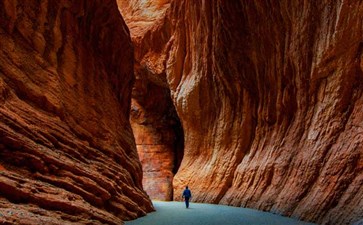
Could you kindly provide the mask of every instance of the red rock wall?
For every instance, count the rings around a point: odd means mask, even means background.
[[[213,0],[207,1],[180,0],[172,1],[159,11],[156,6],[166,1],[153,1],[154,5],[144,4],[144,14],[137,16],[143,9],[134,14],[134,22],[125,19],[133,34],[140,34],[134,43],[140,40],[154,40],[134,48],[156,53],[154,59],[145,54],[138,60],[148,62],[145,67],[150,70],[158,68],[158,75],[165,73],[173,101],[184,130],[185,140],[185,154],[180,168],[174,179],[174,197],[178,201],[183,187],[187,184],[191,187],[194,201],[218,203],[257,208],[324,224],[349,224],[362,218],[363,176],[363,144],[362,127],[363,79],[362,44],[363,30],[362,25],[363,5],[361,1],[227,1]],[[147,16],[158,18],[156,23],[150,23]],[[142,1],[133,0],[131,5],[138,6]]]
[[[173,200],[173,177],[179,166],[183,153],[183,132],[170,95],[170,91],[166,77],[164,66],[166,62],[166,53],[169,49],[164,45],[169,41],[170,33],[164,20],[165,14],[170,5],[168,1],[152,1],[134,2],[127,0],[118,0],[119,8],[126,22],[130,29],[132,40],[135,47],[135,75],[136,79],[132,94],[132,100],[131,115],[130,119],[133,130],[138,151],[143,168],[143,186],[145,190],[152,199],[163,200]]]
[[[108,0],[82,1],[19,1],[5,0],[0,2],[0,170],[0,223],[25,224],[122,224],[122,220],[139,217],[152,209],[151,203],[141,186],[141,169],[129,120],[131,89],[133,82],[133,50],[128,30],[117,9],[116,2]]]
[[[178,131],[179,121],[174,118],[175,110],[171,103],[170,93],[166,89],[147,82],[147,78],[142,80],[148,84],[142,97],[134,95],[135,92],[140,93],[140,89],[134,90],[131,112],[131,123],[134,134],[138,152],[143,168],[143,187],[151,199],[168,201],[173,199],[173,188],[172,184],[174,175],[177,168],[177,159],[183,155],[178,154],[177,150],[183,150],[177,145],[179,137],[177,137]]]

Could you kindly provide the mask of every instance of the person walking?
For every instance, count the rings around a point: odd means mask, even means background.
[[[191,198],[192,197],[191,192],[188,187],[187,185],[184,191],[183,190],[182,199],[183,197],[186,205],[186,208],[189,208],[189,201]]]

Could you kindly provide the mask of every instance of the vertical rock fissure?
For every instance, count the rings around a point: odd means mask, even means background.
[[[127,0],[118,0],[119,9],[129,27],[135,51],[135,63],[134,68],[136,80],[133,89],[130,119],[137,146],[139,157],[143,167],[143,186],[145,190],[149,195],[151,199],[168,200],[173,200],[173,179],[179,168],[183,157],[184,147],[184,132],[172,99],[169,84],[167,80],[165,71],[167,66],[168,56],[172,46],[170,21],[165,17],[170,6],[170,0],[160,1],[139,1],[135,2]]]
[[[147,79],[138,79],[135,84],[133,91],[133,97],[131,107],[130,119],[140,160],[143,168],[143,189],[147,192],[151,199],[160,200],[173,200],[173,179],[180,166],[183,157],[184,145],[184,138],[182,126],[171,99],[169,89],[158,85]]]
[[[182,126],[180,122],[179,117],[178,119],[173,127],[176,137],[174,144],[174,157],[173,174],[175,175],[178,171],[182,161],[184,153],[184,135]]]

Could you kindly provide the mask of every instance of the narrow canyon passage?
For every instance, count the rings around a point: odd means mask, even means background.
[[[24,1],[0,0],[0,224],[47,224],[107,224],[118,225],[156,211],[151,199],[179,201],[186,184],[192,190],[193,202],[216,204],[211,206],[195,208],[195,212],[207,213],[227,209],[220,205],[236,206],[235,210],[249,208],[320,224],[348,225],[363,224],[363,0],[326,0],[318,1],[296,0],[268,0],[264,1],[226,0],[31,0]],[[156,209],[163,213],[159,203],[155,203]]]
[[[132,99],[130,116],[130,120],[134,135],[137,149],[143,169],[143,187],[151,199],[158,200],[165,200],[169,201],[173,199],[173,178],[177,171],[182,160],[184,147],[184,136],[182,127],[171,100],[169,90],[152,82],[145,78],[140,78],[141,75],[136,74],[136,81],[132,93]]]
[[[349,224],[363,219],[363,167],[362,104],[363,100],[362,19],[363,3],[358,1],[323,1],[319,2],[295,1],[220,1],[166,0],[160,1],[118,0],[119,9],[130,31],[131,38],[135,48],[135,76],[143,83],[155,83],[170,91],[171,99],[184,131],[184,157],[173,181],[174,200],[181,200],[181,193],[186,184],[194,191],[194,201],[255,208],[325,224]],[[144,182],[145,189],[158,186],[146,175]],[[141,163],[149,170],[157,169],[156,163],[146,160]],[[144,105],[149,106],[154,100],[154,94],[145,94]],[[139,84],[135,88],[143,91]]]

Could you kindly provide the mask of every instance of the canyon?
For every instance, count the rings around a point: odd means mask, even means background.
[[[175,200],[181,200],[182,189],[187,185],[192,189],[194,201],[255,208],[324,224],[349,224],[362,219],[363,176],[362,93],[363,4],[358,1],[322,1],[318,2],[300,1],[196,1],[188,0],[176,1],[168,0],[158,1],[118,0],[120,10],[129,28],[135,48],[135,72],[143,84],[151,83],[170,89],[170,95],[184,132],[184,152],[180,167],[176,163],[177,172],[171,181]],[[148,113],[140,115],[144,121],[156,118],[157,109],[147,107],[152,102],[160,103],[159,95],[152,94],[154,89],[135,85],[135,92],[141,95],[146,105],[139,101],[135,108]],[[145,188],[152,198],[158,198],[153,190],[159,183],[152,178],[143,183]],[[171,175],[171,165],[151,172],[163,177],[167,170]],[[138,148],[141,154],[153,154],[144,150],[143,137]],[[145,135],[152,137],[165,130],[160,129]],[[148,160],[142,164],[148,168],[157,162]],[[162,156],[157,152],[150,158],[157,159]],[[159,162],[172,158],[172,151],[168,156],[163,158]],[[143,171],[146,180],[151,169]],[[138,126],[149,127],[139,121]],[[164,95],[165,102],[169,95]],[[139,135],[136,129],[135,138]]]
[[[187,185],[192,189],[193,201],[254,208],[321,224],[350,224],[363,223],[363,2],[350,0],[336,1],[324,1],[282,0],[278,1],[164,0],[107,0],[17,1],[5,0],[0,2],[0,221],[10,224],[122,224],[124,220],[134,219],[154,210],[150,199],[181,200],[182,189]]]
[[[107,0],[91,1],[18,1],[6,0],[0,2],[0,131],[0,223],[5,224],[122,224],[123,220],[136,218],[154,210],[151,202],[141,186],[142,170],[129,120],[132,84],[134,79],[133,70],[133,49],[128,30],[117,8],[116,2]]]

